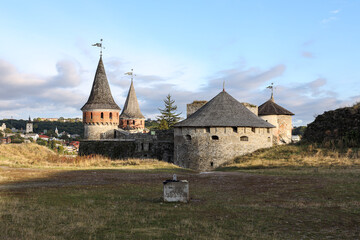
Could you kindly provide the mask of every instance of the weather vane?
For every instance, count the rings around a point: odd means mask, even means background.
[[[133,81],[133,77],[136,76],[133,71],[133,70],[132,68],[130,72],[126,72],[125,75],[127,75],[131,76],[131,81]]]
[[[271,89],[271,98],[273,98],[273,95],[274,87],[272,82],[271,85],[266,88]]]
[[[223,92],[225,92],[225,79],[223,82]]]
[[[100,58],[102,55],[102,50],[106,48],[104,47],[103,47],[102,43],[103,39],[100,39],[100,43],[96,43],[91,45],[93,46],[100,47]]]

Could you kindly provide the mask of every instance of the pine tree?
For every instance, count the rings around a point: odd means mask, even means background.
[[[161,119],[159,124],[158,127],[159,130],[165,130],[169,129],[169,127],[167,121],[165,119]]]
[[[169,93],[164,100],[165,108],[163,109],[158,108],[161,114],[162,115],[158,116],[158,120],[160,123],[164,120],[167,122],[168,128],[165,129],[173,128],[171,127],[181,119],[180,116],[181,113],[176,113],[177,107],[178,106],[174,105],[175,102],[176,101],[171,99],[171,95]],[[163,124],[162,123],[162,127],[164,127],[167,125]]]

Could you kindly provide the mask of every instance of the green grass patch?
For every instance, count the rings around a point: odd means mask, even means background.
[[[1,239],[181,239],[352,239],[359,237],[360,207],[360,169],[322,169],[312,173],[310,169],[287,170],[281,169],[260,169],[228,174],[224,173],[203,174],[185,173],[179,177],[188,179],[190,184],[191,202],[187,204],[169,203],[162,203],[162,181],[170,174],[156,173],[143,173],[127,171],[105,170],[68,172],[67,175],[49,176],[47,180],[42,179],[39,183],[53,180],[74,182],[80,185],[69,186],[47,187],[42,186],[29,188],[23,187],[0,191],[0,225]],[[24,184],[25,180],[13,183],[13,186]],[[97,186],[98,179],[107,180]],[[79,175],[88,177],[83,179]],[[82,185],[85,181],[89,184]]]

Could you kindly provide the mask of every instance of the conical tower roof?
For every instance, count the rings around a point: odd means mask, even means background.
[[[275,103],[273,95],[271,95],[271,98],[267,101],[258,107],[258,114],[259,116],[270,115],[293,115],[295,114],[291,112]]]
[[[140,108],[138,102],[133,84],[133,80],[131,80],[131,83],[127,97],[123,110],[120,116],[120,118],[123,118],[128,119],[126,118],[135,119],[141,119],[145,118],[142,114],[140,110]]]
[[[80,110],[84,111],[92,109],[109,109],[120,110],[120,108],[115,102],[112,96],[108,81],[106,75],[102,59],[102,57],[100,57],[100,58],[94,79],[94,80],[91,92],[88,100],[85,105]]]
[[[258,127],[273,128],[274,126],[265,121],[258,117],[225,91],[222,91],[202,107],[186,119],[174,125],[176,127]]]

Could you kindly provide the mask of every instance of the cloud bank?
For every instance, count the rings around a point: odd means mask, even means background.
[[[161,76],[137,74],[134,84],[141,109],[145,117],[154,119],[159,113],[158,109],[164,106],[163,100],[169,92],[176,103],[179,111],[186,117],[186,104],[190,103],[195,100],[209,100],[222,91],[224,81],[226,91],[241,102],[247,102],[258,105],[268,100],[270,96],[270,92],[266,87],[275,82],[275,100],[278,104],[295,113],[294,120],[294,125],[299,125],[311,122],[316,114],[320,114],[324,111],[343,106],[348,106],[360,100],[360,96],[354,96],[345,100],[340,100],[336,92],[328,90],[327,86],[328,82],[326,78],[317,78],[310,81],[288,85],[277,85],[278,78],[284,75],[287,68],[285,64],[279,64],[266,69],[255,67],[236,67],[222,70],[207,77],[206,82],[198,89],[193,91],[185,90],[178,85],[174,83],[174,79]],[[84,84],[84,77],[77,62],[67,60],[63,60],[56,63],[56,73],[52,76],[45,76],[23,73],[7,61],[0,60],[0,118],[8,117],[25,118],[29,115],[47,117],[72,117],[81,116],[80,107],[85,103],[90,92],[86,93],[82,91]],[[123,62],[117,58],[105,62],[105,67],[112,90],[113,95],[115,99],[125,99],[130,83],[130,78],[124,75]],[[117,104],[122,108],[124,103],[118,100]],[[93,75],[91,80],[87,79],[86,84],[92,84]],[[181,76],[177,71],[173,76]]]

